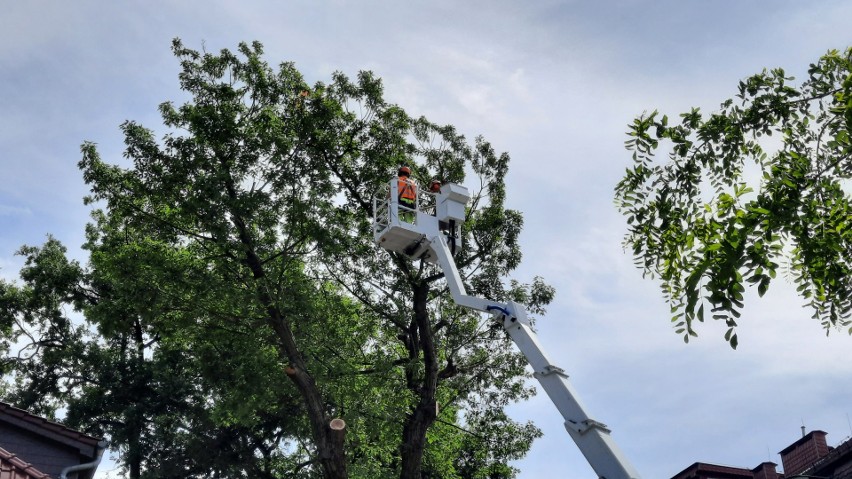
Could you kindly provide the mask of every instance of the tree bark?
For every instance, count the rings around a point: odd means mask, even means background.
[[[434,333],[429,322],[429,315],[426,307],[429,289],[428,283],[421,282],[414,289],[414,320],[416,327],[417,336],[411,338],[412,348],[415,352],[419,349],[422,353],[423,369],[422,381],[409,382],[409,388],[419,396],[419,400],[413,410],[408,414],[403,430],[403,439],[401,447],[401,479],[421,479],[422,461],[426,445],[426,433],[437,417],[436,393],[438,378],[438,363],[434,338]]]

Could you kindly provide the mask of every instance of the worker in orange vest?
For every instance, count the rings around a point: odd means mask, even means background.
[[[408,208],[415,209],[416,205],[417,186],[414,180],[410,178],[411,169],[406,166],[402,166],[398,172],[398,198],[399,204]]]

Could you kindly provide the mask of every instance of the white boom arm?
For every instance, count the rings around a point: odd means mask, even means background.
[[[454,246],[459,246],[461,238],[458,226],[465,218],[465,205],[470,198],[465,187],[454,184],[443,185],[438,194],[420,192],[413,207],[400,205],[398,201],[398,183],[395,179],[390,181],[386,189],[373,199],[373,232],[377,244],[390,251],[396,251],[409,257],[439,264],[445,275],[453,300],[461,306],[478,311],[490,313],[502,322],[502,326],[533,368],[534,375],[564,418],[566,429],[600,479],[640,479],[639,475],[611,438],[605,425],[590,418],[563,370],[550,362],[529,325],[526,310],[522,305],[512,302],[505,304],[467,295],[447,241],[448,234],[452,239]]]
[[[600,479],[640,479],[639,474],[626,458],[610,436],[610,432],[605,425],[590,418],[563,370],[550,362],[529,325],[525,308],[521,305],[511,301],[505,304],[467,295],[444,235],[438,234],[429,239],[431,248],[435,253],[446,278],[453,299],[457,304],[475,310],[494,314],[495,318],[502,316],[503,327],[533,368],[534,375],[564,418],[566,429]]]

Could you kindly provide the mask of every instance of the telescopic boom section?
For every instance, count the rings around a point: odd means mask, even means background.
[[[444,185],[438,194],[421,193],[413,210],[399,205],[396,180],[391,180],[387,194],[381,194],[374,198],[374,236],[377,243],[388,250],[400,252],[414,258],[436,263],[443,269],[453,301],[467,308],[491,314],[494,320],[500,321],[504,329],[525,357],[534,371],[534,375],[565,420],[565,428],[600,479],[640,479],[639,474],[614,442],[607,427],[589,416],[564,371],[552,363],[544,352],[535,334],[530,327],[525,308],[516,302],[502,303],[468,295],[452,256],[452,249],[460,246],[459,233],[469,195],[466,188],[453,184]]]

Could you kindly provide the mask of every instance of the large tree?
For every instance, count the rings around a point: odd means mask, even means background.
[[[791,278],[825,330],[849,326],[852,309],[852,198],[849,193],[852,172],[852,50],[830,51],[809,67],[807,79],[798,86],[781,68],[763,71],[740,82],[736,97],[723,102],[719,110],[704,117],[697,108],[682,114],[677,122],[655,112],[638,116],[630,127],[627,149],[633,153],[633,165],[616,187],[616,203],[627,218],[628,230],[625,242],[643,273],[658,277],[666,300],[671,304],[676,331],[686,339],[696,335],[695,324],[710,316],[727,324],[726,340],[737,347],[736,327],[747,285],[755,285],[761,297],[780,270]],[[664,152],[665,162],[656,153]]]
[[[399,165],[408,164],[422,183],[431,178],[476,184],[463,232],[465,246],[456,258],[470,292],[497,300],[515,299],[540,314],[554,291],[538,279],[527,285],[504,279],[520,262],[521,215],[504,206],[508,159],[480,138],[471,143],[452,128],[413,118],[383,99],[381,81],[364,71],[354,81],[338,73],[328,83],[307,84],[291,63],[273,69],[263,61],[261,44],[241,44],[237,52],[201,53],[175,42],[172,48],[181,62],[180,85],[191,99],[180,105],[165,102],[160,108],[167,132],[159,141],[152,131],[130,120],[123,125],[128,163],[120,166],[102,162],[94,144],[84,143],[80,166],[92,192],[88,199],[100,207],[88,229],[89,264],[85,268],[66,260],[58,243],[23,250],[31,264],[44,255],[71,272],[47,309],[9,300],[1,310],[6,318],[34,325],[43,332],[59,321],[76,336],[46,349],[65,365],[48,375],[38,355],[17,369],[20,382],[13,397],[69,407],[69,416],[80,426],[107,434],[124,450],[133,479],[172,467],[169,476],[248,475],[254,477],[296,477],[509,478],[516,473],[507,463],[523,455],[538,432],[533,426],[517,424],[502,413],[505,405],[532,393],[524,383],[524,361],[501,329],[451,304],[440,269],[379,248],[371,241],[372,196],[380,194]],[[69,304],[83,314],[89,326],[74,328],[62,307]],[[3,285],[11,299],[29,293],[29,285]],[[210,451],[232,451],[232,458],[216,462]],[[34,309],[50,312],[43,321],[32,323]],[[104,370],[80,357],[103,358]],[[43,280],[54,286],[50,267]]]

